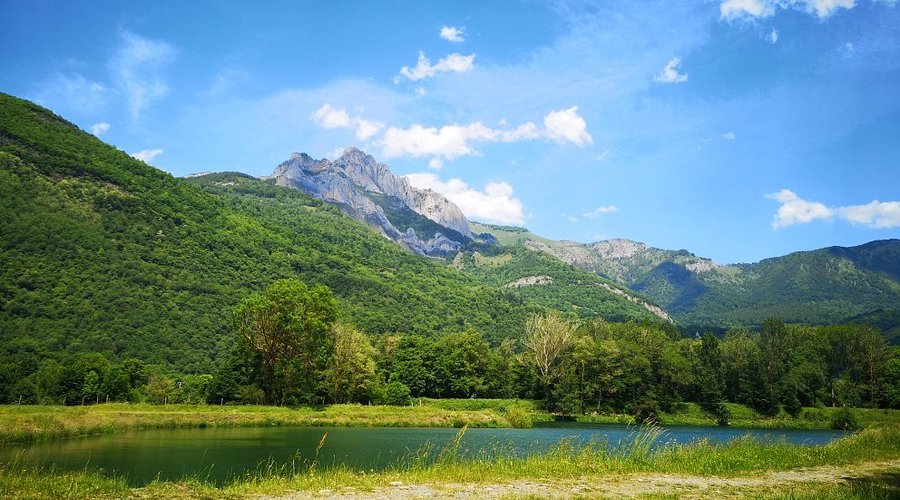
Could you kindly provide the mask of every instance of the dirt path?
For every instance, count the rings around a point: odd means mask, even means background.
[[[656,494],[675,494],[684,498],[739,498],[747,494],[757,495],[768,490],[814,483],[827,484],[847,483],[869,477],[880,476],[895,488],[900,499],[900,460],[883,462],[872,462],[838,467],[828,466],[765,473],[752,476],[724,477],[666,474],[635,474],[607,475],[566,480],[518,480],[499,482],[494,484],[446,483],[406,484],[398,482],[370,491],[357,491],[349,488],[337,491],[299,492],[277,497],[260,497],[260,500],[338,499],[401,499],[418,498],[439,499],[443,498],[464,499],[469,498],[486,499],[532,497],[543,498],[578,498],[589,497],[628,498]]]

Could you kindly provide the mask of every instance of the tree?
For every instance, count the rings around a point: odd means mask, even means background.
[[[392,350],[387,362],[392,367],[386,382],[400,382],[409,388],[412,397],[420,397],[424,396],[431,397],[436,395],[435,386],[435,349],[434,342],[420,335],[408,335],[400,338],[399,343]]]
[[[554,384],[560,375],[561,363],[563,357],[571,347],[575,338],[577,323],[564,317],[558,312],[552,311],[545,314],[534,315],[527,321],[524,341],[524,345],[529,354],[526,359],[535,367],[538,373],[538,377],[544,387],[547,405],[550,410],[554,408],[552,392]]]
[[[697,355],[698,359],[696,368],[697,396],[701,407],[716,417],[719,425],[727,425],[729,417],[727,407],[724,406],[724,394],[725,386],[724,381],[723,358],[717,338],[711,334],[707,333],[702,338]]]
[[[338,403],[357,402],[367,401],[375,380],[375,366],[374,357],[376,352],[366,336],[361,332],[350,326],[341,324],[335,324],[332,330],[334,350],[328,373],[329,389],[331,400]]]
[[[278,280],[260,294],[254,294],[243,301],[234,311],[234,328],[247,348],[255,366],[254,375],[259,386],[264,392],[266,401],[284,403],[287,394],[303,402],[317,402],[323,389],[322,380],[332,346],[330,331],[336,317],[336,301],[330,289],[322,285],[310,287],[296,279]]]
[[[438,375],[438,397],[468,397],[479,394],[485,386],[484,376],[487,369],[490,348],[487,342],[483,339],[482,334],[474,330],[464,332],[449,334],[440,339],[436,345],[436,357],[435,370]]]
[[[101,388],[101,381],[99,376],[96,371],[90,370],[85,376],[82,391],[83,398],[85,398],[88,403],[94,402],[98,399]]]

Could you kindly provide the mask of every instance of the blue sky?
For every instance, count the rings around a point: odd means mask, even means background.
[[[262,177],[296,151],[331,159],[346,146],[357,145],[418,185],[445,192],[472,219],[525,226],[543,236],[587,242],[624,237],[662,248],[687,249],[722,263],[747,262],[800,250],[900,237],[900,7],[895,0],[715,0],[691,2],[283,2],[255,3],[218,1],[152,2],[5,0],[0,22],[0,91],[37,101],[113,145],[177,176],[202,171],[237,170]]]

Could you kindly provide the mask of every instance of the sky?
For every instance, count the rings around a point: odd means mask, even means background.
[[[751,262],[796,251],[900,237],[900,7],[897,0],[742,0],[598,2],[482,1],[307,2],[0,0],[0,91],[37,102],[125,152],[176,176],[205,171],[238,171],[264,177],[295,151],[333,159],[351,145],[364,150],[416,185],[441,191],[472,220],[525,227],[544,237],[586,242],[622,237],[665,249],[685,249],[721,263]]]

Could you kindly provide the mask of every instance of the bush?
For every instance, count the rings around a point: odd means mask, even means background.
[[[389,383],[378,390],[373,390],[372,400],[377,404],[399,406],[408,406],[411,400],[410,395],[410,390],[408,386],[400,382],[395,381]]]
[[[636,424],[643,425],[654,425],[659,423],[659,409],[657,403],[652,400],[648,400],[642,402],[635,406],[634,420]]]
[[[506,409],[505,414],[506,419],[511,426],[515,428],[531,428],[533,424],[530,414],[521,407],[510,407]]]
[[[858,428],[858,424],[854,415],[850,409],[846,407],[842,407],[833,414],[830,425],[832,429],[841,430],[853,430]]]

